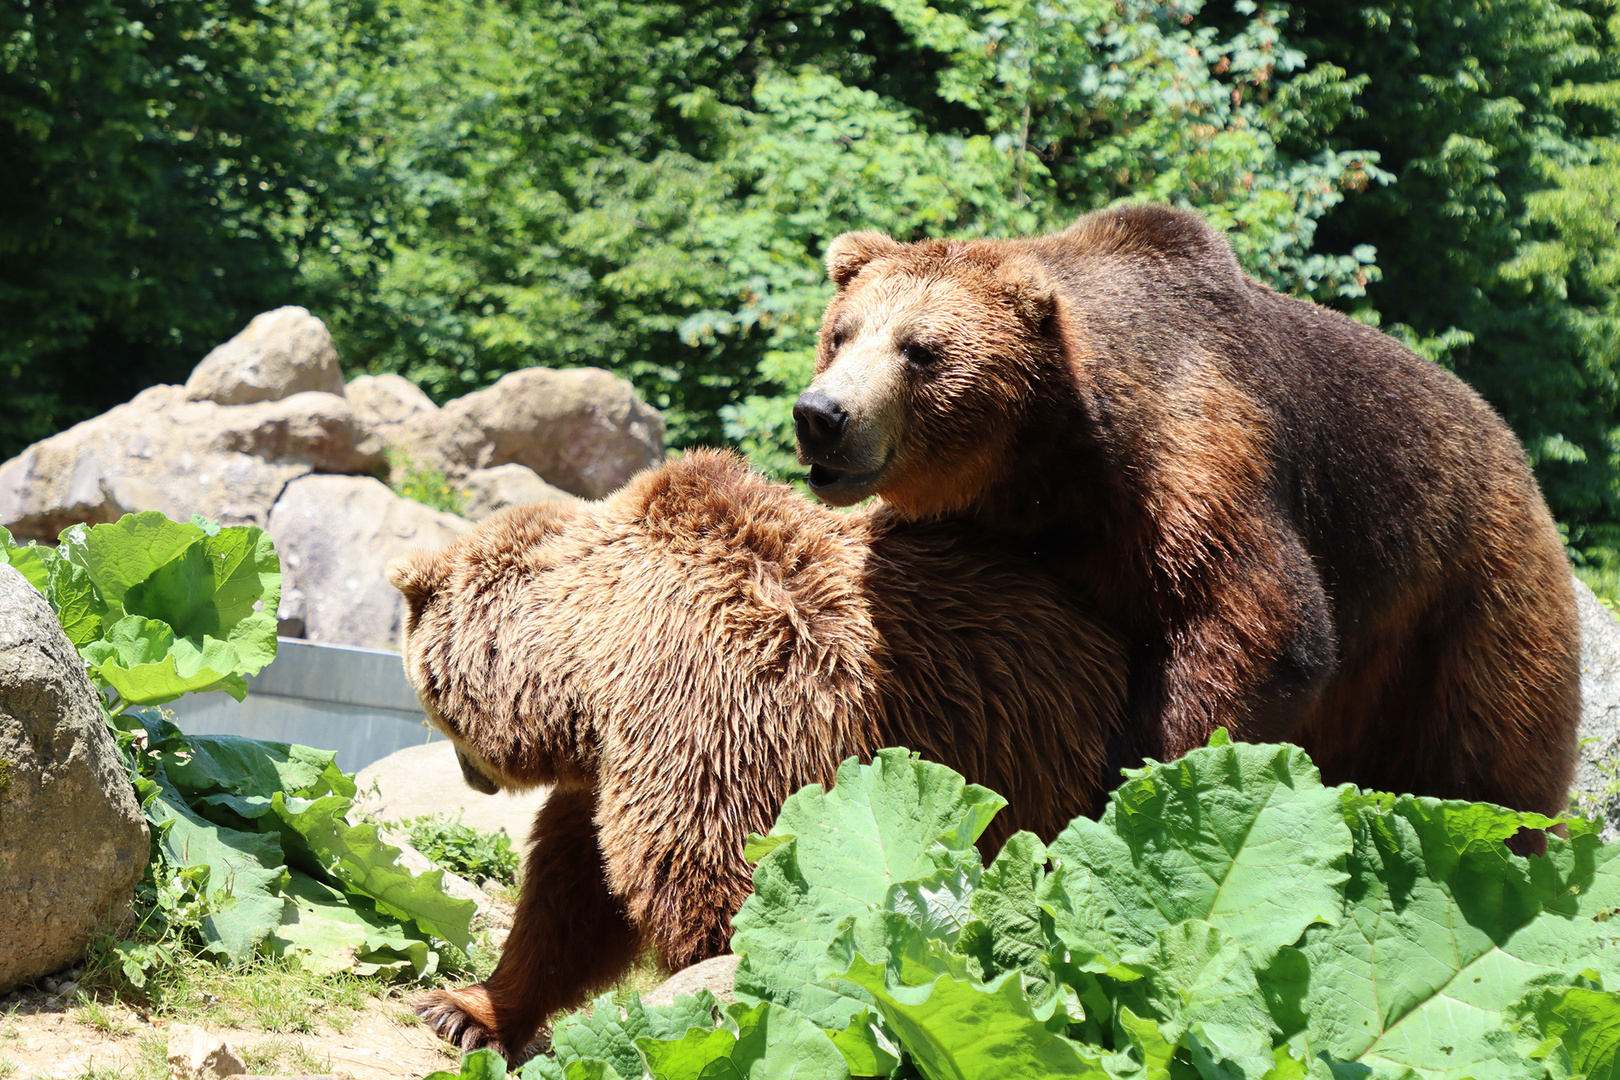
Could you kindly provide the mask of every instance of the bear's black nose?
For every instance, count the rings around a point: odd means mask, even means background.
[[[810,457],[828,452],[835,448],[841,439],[849,421],[848,413],[835,401],[826,395],[815,391],[807,391],[798,399],[793,411],[797,438],[801,451]]]

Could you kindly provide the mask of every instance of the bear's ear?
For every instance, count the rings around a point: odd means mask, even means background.
[[[413,607],[421,603],[441,585],[446,575],[447,566],[440,552],[418,551],[391,560],[386,567],[386,577],[390,584],[403,594],[406,599]]]
[[[834,239],[828,247],[826,257],[826,266],[830,278],[838,288],[842,289],[872,260],[882,255],[893,254],[901,250],[901,245],[887,235],[873,231],[846,232]]]
[[[1017,311],[1031,326],[1040,327],[1053,314],[1056,304],[1056,292],[1045,270],[1037,260],[1027,255],[1018,255],[1001,262],[996,269],[996,282]]]

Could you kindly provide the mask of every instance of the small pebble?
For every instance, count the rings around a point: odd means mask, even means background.
[[[70,979],[59,984],[56,990],[57,994],[65,998],[73,996],[78,990],[78,984]]]
[[[48,993],[55,993],[59,985],[58,980],[53,977],[47,977],[42,980],[41,986]]]

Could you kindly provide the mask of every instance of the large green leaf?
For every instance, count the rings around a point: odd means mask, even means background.
[[[1127,955],[1122,962],[1142,977],[1120,984],[1115,1000],[1121,1008],[1129,1008],[1136,1017],[1154,1019],[1159,1029],[1155,1043],[1184,1051],[1205,1080],[1260,1080],[1274,1067],[1273,1040],[1277,1027],[1259,990],[1252,957],[1237,942],[1206,921],[1190,920],[1162,930],[1151,948]]]
[[[835,972],[826,948],[851,918],[883,906],[895,884],[932,878],[942,867],[959,865],[952,852],[971,852],[973,843],[1005,800],[944,767],[923,761],[904,749],[882,750],[869,766],[850,759],[839,768],[835,785],[829,792],[812,785],[789,797],[766,843],[752,850],[765,852],[754,874],[755,890],[734,921],[733,951],[743,957],[735,979],[739,992],[793,1007],[825,1026],[843,1030],[863,1005],[835,992],[821,981]]]
[[[1314,930],[1303,947],[1311,968],[1306,1030],[1294,1040],[1304,1055],[1355,1063],[1389,1076],[1409,1068],[1434,1079],[1538,1076],[1542,1067],[1523,1058],[1510,1031],[1510,1010],[1533,984],[1568,984],[1583,970],[1612,978],[1620,969],[1620,922],[1609,921],[1620,887],[1616,851],[1600,845],[1589,823],[1571,822],[1569,841],[1550,836],[1547,858],[1528,859],[1512,855],[1502,842],[1522,827],[1546,826],[1548,819],[1479,804],[1361,794],[1349,788],[1343,795],[1344,815],[1356,837],[1339,925]]]
[[[711,1031],[716,1027],[714,1014],[718,1006],[712,993],[703,989],[698,995],[680,997],[668,1006],[648,1007],[635,995],[630,995],[621,1009],[615,994],[604,995],[595,1000],[589,1010],[580,1010],[556,1025],[552,1037],[552,1047],[559,1065],[566,1066],[572,1062],[599,1058],[607,1062],[623,1077],[640,1077],[644,1072],[643,1060],[635,1044],[636,1039],[677,1040],[684,1038],[690,1030]]]
[[[126,514],[114,523],[91,526],[77,525],[64,530],[58,538],[60,554],[86,570],[110,609],[120,612],[126,593],[205,536],[204,531],[193,524],[176,522],[155,511]]]
[[[427,1075],[423,1080],[504,1080],[508,1075],[506,1059],[496,1052],[487,1048],[473,1051],[464,1056],[457,1071],[439,1070]]]
[[[1617,1080],[1620,1076],[1620,994],[1579,986],[1535,989],[1513,1007],[1520,1050],[1533,1058],[1548,1060],[1554,1077],[1584,1076],[1589,1080]]]
[[[18,545],[9,531],[0,526],[0,562],[8,563],[20,572],[34,588],[44,594],[50,581],[52,565],[59,560],[53,550],[36,544]]]
[[[166,780],[160,779],[160,792],[143,807],[149,822],[159,831],[160,843],[169,862],[176,867],[207,866],[208,874],[202,891],[211,911],[203,920],[203,932],[211,948],[235,964],[249,959],[281,922],[287,902],[279,893],[287,877],[280,845],[275,837],[223,827],[200,818]]]
[[[1335,922],[1341,917],[1344,865],[1353,838],[1338,811],[1339,792],[1322,786],[1317,769],[1298,747],[1224,742],[1224,732],[1219,739],[1173,763],[1138,770],[1113,794],[1101,820],[1077,819],[1048,848],[1056,864],[1054,886],[1067,900],[1055,909],[1058,932],[1067,944],[1116,958],[1133,949],[1151,947],[1160,931],[1189,919],[1207,920],[1263,959],[1296,942],[1308,925]]]
[[[109,611],[85,568],[63,559],[55,559],[52,565],[47,595],[68,638],[81,653],[104,634]]]
[[[116,690],[124,701],[137,705],[161,704],[191,692],[223,690],[240,701],[246,696],[246,683],[236,672],[242,665],[232,645],[209,637],[200,649],[186,639],[176,639],[167,623],[132,614],[115,622],[102,637],[81,650],[95,675]]]
[[[436,970],[438,957],[426,940],[404,928],[396,919],[380,915],[372,904],[324,884],[299,871],[293,870],[283,891],[288,900],[279,923],[264,941],[265,950],[275,957],[295,955],[305,969],[322,972],[348,971],[364,975],[382,972],[422,978]]]
[[[833,1043],[830,1036],[795,1011],[767,1002],[751,1006],[737,1002],[726,1010],[736,1029],[691,1030],[680,1039],[637,1038],[636,1043],[654,1080],[847,1080],[850,1074],[843,1055]]]
[[[1049,1030],[1036,1015],[1014,972],[985,986],[944,975],[925,985],[910,987],[889,984],[884,966],[872,964],[857,955],[841,978],[858,985],[874,998],[887,1026],[894,1031],[928,1080],[977,1080],[982,1077],[1038,1076],[1042,1077],[1087,1076],[1101,1080],[1108,1075],[1097,1056],[1088,1056],[1080,1045]]]
[[[161,756],[170,780],[184,793],[192,798],[220,793],[267,798],[279,791],[306,799],[331,794],[352,797],[355,793],[354,781],[335,766],[335,752],[298,745],[222,735],[186,735],[187,752],[168,752]]]
[[[254,674],[274,658],[276,618],[281,586],[280,564],[268,535],[261,529],[240,526],[222,529],[216,535],[205,535],[142,580],[130,586],[121,601],[126,612],[160,620],[171,626],[176,636],[200,644],[210,638],[228,642],[235,648],[238,665],[231,674]]]
[[[473,900],[457,900],[445,894],[441,886],[443,870],[434,870],[418,876],[398,863],[401,850],[379,839],[377,827],[370,824],[350,825],[345,816],[351,805],[351,799],[333,794],[312,800],[290,797],[279,791],[271,797],[271,808],[285,826],[297,834],[313,855],[322,871],[351,892],[358,892],[371,899],[383,913],[414,923],[425,933],[445,939],[465,951],[471,946],[470,922],[477,909]]]

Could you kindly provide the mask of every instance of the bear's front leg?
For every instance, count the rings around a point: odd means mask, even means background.
[[[1269,544],[1248,543],[1246,561],[1223,571],[1209,565],[1183,577],[1179,602],[1169,605],[1170,617],[1161,639],[1153,644],[1135,689],[1135,724],[1158,735],[1141,749],[1171,760],[1205,744],[1216,727],[1226,727],[1234,738],[1246,741],[1297,740],[1296,732],[1308,721],[1337,666],[1337,638],[1330,605],[1310,558],[1296,539],[1274,534]]]
[[[437,1034],[465,1050],[488,1046],[519,1065],[548,1015],[582,1004],[594,990],[613,982],[636,959],[641,939],[627,919],[622,904],[608,891],[594,822],[595,796],[589,791],[555,790],[537,814],[513,926],[493,975],[484,982],[459,989],[426,993],[416,1004],[417,1013]]]

